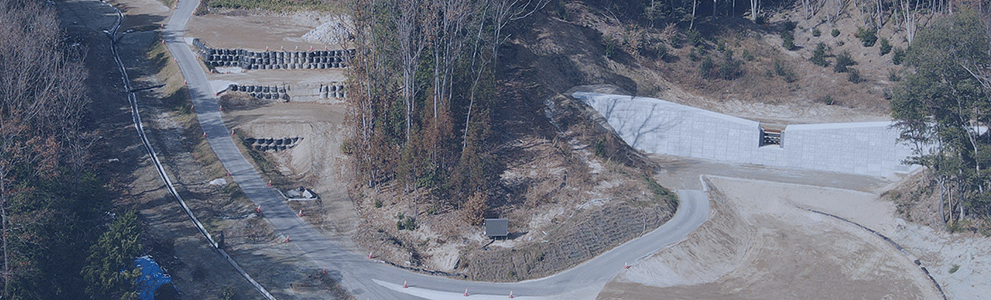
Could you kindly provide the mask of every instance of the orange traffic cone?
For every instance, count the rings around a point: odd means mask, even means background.
[[[630,269],[630,267],[627,262],[624,262],[624,269]]]
[[[464,293],[465,298],[466,297],[470,296],[469,295],[467,287]]]
[[[368,259],[373,259],[373,253],[371,252],[369,252],[368,257]]]
[[[284,241],[284,243],[289,243],[290,241],[290,237],[291,236],[287,235]]]
[[[297,215],[298,217],[302,217],[303,215],[302,216],[302,212],[300,209]]]
[[[268,186],[271,187],[272,186],[272,182],[270,179],[268,182]]]
[[[327,269],[325,268],[323,268],[321,272],[321,274],[327,274]]]
[[[404,288],[408,288],[408,286],[406,280],[404,280],[404,283],[402,287]]]
[[[510,300],[511,299],[515,298],[514,297],[512,289],[509,295]]]
[[[206,138],[206,134],[204,131],[203,136],[203,138]]]
[[[260,206],[256,206],[256,213],[260,213],[261,211]]]

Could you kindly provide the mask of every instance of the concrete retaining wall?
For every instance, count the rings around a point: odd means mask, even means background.
[[[758,164],[779,167],[879,176],[908,172],[918,167],[900,164],[912,152],[910,147],[897,141],[899,134],[897,130],[890,128],[891,122],[841,123],[789,125],[782,132],[781,145],[771,145],[761,146],[762,132],[758,122],[743,119],[657,99],[592,93],[579,92],[572,95],[582,100],[600,113],[619,135],[634,148],[651,153],[698,158],[736,163]]]

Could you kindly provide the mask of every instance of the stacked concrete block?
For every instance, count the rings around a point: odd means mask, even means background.
[[[634,148],[651,153],[707,159],[734,163],[755,164],[789,168],[878,176],[909,172],[918,167],[901,164],[903,160],[912,154],[912,148],[908,145],[898,141],[899,132],[891,127],[892,122],[845,123],[789,125],[781,132],[779,144],[765,145],[765,134],[758,122],[743,119],[661,100],[648,98],[580,92],[573,95],[595,109],[624,140]]]
[[[251,97],[268,100],[280,100],[286,102],[290,100],[289,90],[290,89],[288,85],[278,86],[244,85],[230,84],[227,89],[229,91],[248,93]]]
[[[347,68],[346,62],[355,54],[354,50],[314,51],[276,51],[254,52],[243,49],[213,49],[198,39],[194,39],[193,43],[197,48],[202,58],[207,64],[217,67],[240,67],[246,69],[316,69]]]
[[[285,138],[246,138],[245,141],[248,144],[249,148],[259,151],[282,151],[291,149],[304,139],[300,137],[287,137]]]
[[[226,91],[247,93],[251,97],[268,100],[277,100],[287,102],[291,100],[304,102],[309,101],[317,101],[329,99],[340,100],[347,96],[346,86],[340,82],[331,82],[327,84],[307,84],[285,85],[246,85],[230,84]]]

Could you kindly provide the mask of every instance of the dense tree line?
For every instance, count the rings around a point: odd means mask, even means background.
[[[87,149],[78,130],[88,103],[84,81],[87,73],[82,63],[83,52],[66,44],[53,8],[38,1],[0,0],[0,226],[0,279],[2,283],[1,299],[80,299],[89,288],[82,272],[91,245],[106,229],[109,200],[101,182],[88,170]],[[124,268],[134,268],[132,257],[131,265]],[[110,270],[116,274],[123,270]]]
[[[496,162],[490,158],[485,143],[491,127],[490,113],[499,96],[496,69],[499,47],[507,40],[506,26],[512,22],[528,16],[547,4],[540,0],[439,0],[425,1],[403,0],[357,0],[350,3],[353,20],[353,47],[357,50],[350,69],[349,120],[352,133],[344,148],[353,158],[357,180],[369,186],[391,183],[414,195],[419,188],[428,187],[443,208],[460,210],[466,222],[477,223],[485,210],[490,186],[496,182]],[[414,196],[409,205],[415,219],[418,199]]]
[[[916,152],[909,162],[927,166],[939,194],[939,213],[942,222],[955,226],[970,214],[976,215],[978,220],[991,216],[991,136],[988,130],[991,125],[991,24],[987,13],[964,8],[953,14],[940,18],[928,27],[921,29],[908,49],[906,63],[910,71],[894,91],[891,103],[892,116],[896,119],[903,138],[916,146]]]

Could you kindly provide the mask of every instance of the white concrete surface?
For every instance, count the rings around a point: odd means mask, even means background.
[[[892,122],[837,123],[789,125],[784,129],[781,146],[776,145],[760,146],[761,135],[759,122],[739,118],[657,99],[622,95],[577,92],[572,95],[583,101],[601,114],[625,141],[636,149],[651,153],[698,158],[736,163],[754,164],[799,169],[876,176],[887,176],[897,173],[908,173],[919,166],[900,163],[913,152],[908,145],[898,142],[899,132],[891,127]]]

